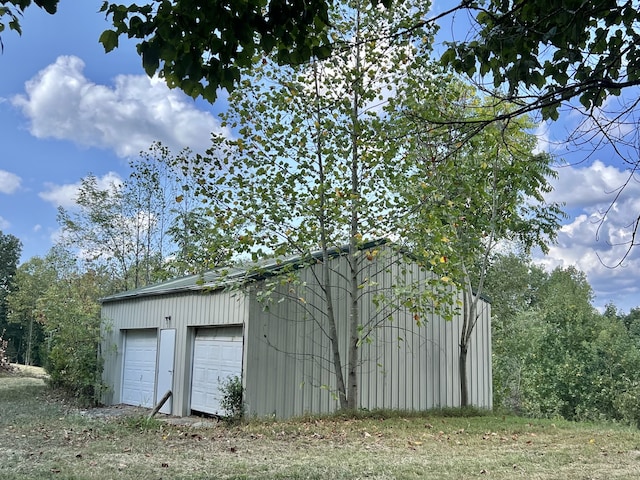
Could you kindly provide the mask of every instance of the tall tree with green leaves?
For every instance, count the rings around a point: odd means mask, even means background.
[[[321,287],[322,308],[305,308],[306,314],[317,324],[330,345],[327,361],[332,367],[336,395],[341,409],[356,409],[359,405],[359,389],[357,371],[361,341],[366,341],[375,324],[388,319],[389,311],[381,307],[378,317],[367,323],[359,316],[366,293],[377,288],[363,276],[360,259],[366,254],[360,249],[366,242],[397,233],[396,206],[399,196],[391,192],[392,178],[403,175],[405,167],[398,143],[388,141],[386,126],[392,113],[384,109],[397,84],[415,71],[413,60],[424,44],[417,45],[394,33],[423,14],[428,6],[421,2],[408,2],[388,10],[373,7],[366,2],[351,1],[335,5],[331,13],[331,38],[344,42],[344,49],[327,58],[296,67],[282,68],[267,60],[229,97],[230,111],[226,117],[226,125],[240,133],[238,139],[217,138],[208,161],[194,166],[193,170],[201,180],[201,193],[209,200],[221,223],[243,229],[237,247],[254,256],[298,254],[305,260],[313,250],[321,250],[321,270],[316,279]],[[389,289],[382,303],[407,306],[416,313],[432,307],[435,294],[430,288],[417,293],[424,285],[403,285],[394,292]],[[343,278],[331,269],[330,257],[332,250],[345,245],[348,272]],[[291,281],[291,297],[299,300],[302,287],[285,275],[284,281]],[[348,313],[342,315],[336,305],[344,298],[349,299]],[[346,341],[337,334],[344,324],[348,333]],[[372,249],[366,255],[377,256],[381,249]],[[388,32],[388,38],[378,41],[381,32]],[[211,171],[221,171],[212,179],[208,178]],[[426,74],[423,80],[431,84],[434,80]]]
[[[416,90],[410,83],[399,91],[397,102],[407,105],[404,111],[406,117],[399,126],[407,131],[408,155],[414,157],[414,169],[411,177],[401,179],[399,190],[408,196],[408,204],[415,206],[408,218],[416,227],[411,236],[415,244],[428,248],[444,238],[450,246],[449,253],[440,260],[451,265],[455,283],[464,291],[462,323],[459,341],[459,357],[461,404],[465,407],[469,403],[468,351],[480,313],[478,307],[491,257],[502,242],[516,242],[528,252],[533,247],[547,248],[547,243],[553,239],[563,215],[559,204],[547,204],[543,197],[551,190],[549,179],[556,175],[548,155],[535,153],[536,138],[527,132],[533,125],[525,119],[513,119],[502,124],[492,124],[468,140],[464,129],[435,125],[426,120],[438,116],[446,117],[454,110],[468,118],[496,117],[495,108],[484,105],[470,88],[451,78],[449,85],[440,88],[440,103],[431,101],[432,92]]]
[[[102,370],[102,359],[99,351],[101,330],[100,304],[98,300],[112,290],[111,277],[103,272],[87,269],[79,262],[74,253],[59,247],[54,247],[43,260],[48,272],[49,283],[44,291],[33,291],[36,301],[35,315],[42,327],[45,338],[42,348],[45,358],[44,365],[50,377],[51,385],[60,389],[82,404],[95,405],[99,400],[103,386],[101,378]]]
[[[107,188],[102,188],[93,174],[81,179],[81,184],[76,198],[77,210],[66,210],[60,207],[58,211],[58,221],[62,228],[63,235],[60,241],[62,245],[77,249],[80,257],[86,260],[89,265],[100,265],[107,270],[116,283],[116,288],[122,290],[141,286],[137,266],[141,259],[140,221],[144,222],[144,218],[128,216],[124,187],[121,183],[111,183]]]
[[[531,259],[524,255],[496,255],[487,276],[486,291],[491,297],[495,308],[493,335],[495,394],[495,405],[525,415],[539,417],[561,417],[572,420],[608,419],[637,425],[640,418],[640,410],[637,405],[637,396],[640,391],[640,348],[627,328],[624,319],[613,305],[608,305],[602,315],[592,305],[593,293],[584,273],[572,268],[557,268],[549,273],[532,264]]]
[[[518,413],[523,413],[523,397],[525,393],[523,383],[528,367],[528,347],[524,345],[530,342],[541,333],[541,325],[538,321],[536,313],[539,309],[543,300],[541,290],[547,281],[549,274],[540,266],[533,264],[530,257],[520,252],[499,253],[491,258],[485,281],[485,293],[491,301],[494,407],[505,408]]]
[[[51,385],[60,389],[83,404],[95,404],[103,387],[101,381],[102,361],[99,352],[101,325],[99,298],[113,291],[112,278],[104,271],[86,269],[71,251],[55,246],[43,257],[33,257],[19,267],[16,276],[15,287],[8,297],[9,312],[9,324],[19,329],[22,335],[18,344],[19,359],[25,363],[44,366],[50,377]]]
[[[129,162],[132,170],[128,179],[124,181],[125,201],[130,208],[129,216],[140,219],[135,223],[137,243],[143,247],[144,256],[136,268],[141,271],[145,283],[182,275],[202,273],[226,262],[231,254],[232,230],[216,228],[213,212],[197,197],[198,183],[188,166],[199,157],[187,148],[175,154],[159,142],[155,142],[137,158]]]
[[[130,163],[131,173],[128,179],[102,187],[95,176],[90,175],[82,179],[76,200],[77,208],[59,209],[58,220],[62,227],[62,244],[77,250],[90,269],[105,271],[112,277],[114,288],[121,290],[136,288],[173,276],[198,273],[218,265],[229,257],[230,230],[216,230],[210,212],[195,195],[198,187],[188,169],[182,171],[182,166],[189,163],[193,155],[188,149],[175,154],[157,142]]]
[[[20,329],[22,336],[17,346],[19,358],[25,365],[44,365],[44,356],[42,350],[44,339],[43,329],[38,314],[38,299],[57,281],[56,272],[47,257],[33,257],[20,265],[16,273],[14,289],[8,297],[9,313],[9,323]]]
[[[9,312],[8,297],[15,288],[15,278],[21,251],[22,245],[19,239],[13,235],[4,233],[0,230],[0,334],[7,343],[7,355],[14,361],[19,360],[18,355],[19,345],[23,334],[17,326],[8,322]]]
[[[523,408],[526,413],[547,416],[559,415],[567,419],[576,420],[604,418],[638,422],[637,397],[639,381],[640,352],[619,318],[600,314],[592,305],[593,293],[584,273],[571,267],[564,269],[556,268],[541,288],[540,295],[541,303],[534,315],[539,326],[537,335],[526,335],[521,340],[529,361],[522,383],[526,393],[523,397]],[[630,405],[628,399],[636,397],[635,405]]]

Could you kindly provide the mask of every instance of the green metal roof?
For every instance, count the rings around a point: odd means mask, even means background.
[[[192,291],[212,291],[257,280],[281,273],[286,268],[300,268],[322,258],[322,251],[315,251],[307,255],[294,255],[287,257],[270,258],[243,266],[224,267],[198,274],[181,277],[108,296],[101,299],[101,303],[106,303],[128,299]],[[329,249],[329,255],[333,257],[346,253],[349,249],[349,245]],[[360,245],[360,250],[366,249],[386,243],[386,240],[376,240]]]

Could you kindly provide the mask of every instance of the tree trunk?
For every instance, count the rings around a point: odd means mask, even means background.
[[[332,286],[330,282],[331,274],[329,266],[329,257],[328,253],[329,241],[327,234],[326,219],[325,215],[326,207],[325,184],[326,180],[324,166],[322,131],[318,130],[316,140],[318,170],[321,188],[320,193],[320,207],[318,213],[318,219],[320,227],[320,241],[322,250],[323,264],[322,268],[323,274],[322,288],[325,297],[329,327],[329,334],[332,350],[332,359],[336,380],[336,384],[341,410],[348,409],[348,398],[350,398],[345,385],[342,362],[339,346],[340,345],[333,301]],[[320,88],[318,81],[317,63],[314,63],[314,76],[316,95],[317,100],[320,96]],[[316,105],[317,125],[322,125],[321,118],[321,111],[319,101]]]
[[[347,396],[348,400],[347,408],[352,411],[359,407],[359,394],[357,370],[358,366],[358,350],[359,336],[358,327],[360,323],[359,282],[357,259],[356,253],[361,232],[359,215],[360,201],[360,184],[359,169],[361,160],[358,146],[360,129],[359,124],[359,109],[361,81],[360,18],[360,5],[356,4],[355,64],[356,80],[353,87],[351,130],[351,201],[350,224],[350,238],[348,258],[349,268],[349,293],[351,302],[349,315],[348,364],[348,370],[347,374],[348,388]]]
[[[467,361],[468,345],[464,344],[460,344],[459,365],[460,387],[460,406],[465,407],[469,406],[469,397],[467,371]]]
[[[33,361],[32,359],[33,343],[33,325],[34,319],[30,318],[28,335],[26,352],[24,361],[25,365],[31,366]]]
[[[350,267],[350,289],[351,305],[349,319],[348,369],[347,379],[348,383],[347,406],[348,410],[356,410],[359,406],[358,394],[359,394],[357,370],[358,364],[358,350],[359,336],[358,327],[360,322],[358,292],[358,278],[356,249],[357,247],[353,238],[350,245],[350,251],[348,256]]]
[[[463,292],[463,307],[462,330],[460,336],[459,366],[460,396],[460,406],[465,407],[469,406],[468,373],[467,363],[468,351],[471,335],[475,326],[475,316],[477,302],[473,295],[473,292],[471,288],[468,274],[465,274],[468,285]]]

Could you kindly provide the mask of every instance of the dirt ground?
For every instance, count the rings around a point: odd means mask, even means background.
[[[98,418],[107,420],[128,417],[135,417],[146,416],[151,413],[151,409],[143,407],[120,404],[116,405],[104,406],[86,409],[78,409],[78,415],[94,418]],[[192,428],[202,428],[211,427],[218,423],[219,420],[212,418],[207,418],[199,416],[194,416],[180,417],[159,413],[153,418],[174,425],[179,425],[188,426]]]

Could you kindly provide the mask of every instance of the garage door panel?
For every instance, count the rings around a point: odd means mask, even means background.
[[[194,344],[193,371],[191,397],[191,410],[214,414],[223,414],[220,404],[221,397],[220,386],[227,378],[242,375],[242,352],[243,346],[241,329],[205,329],[197,332]]]
[[[157,335],[155,330],[131,330],[126,333],[125,341],[123,375],[122,394],[122,403],[139,406],[152,407],[154,402],[156,371]]]

